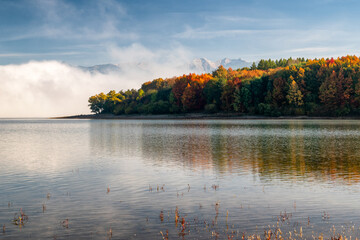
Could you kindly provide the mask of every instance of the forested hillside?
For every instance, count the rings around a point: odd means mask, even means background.
[[[221,66],[211,74],[191,74],[165,79],[160,78],[142,84],[141,88],[117,92],[113,90],[106,94],[100,93],[89,98],[89,105],[92,112],[97,113],[113,113],[117,115],[126,114],[169,114],[198,112],[211,113],[224,112],[248,115],[262,115],[273,116],[288,115],[329,116],[353,116],[360,115],[360,85],[359,81],[360,75],[360,59],[355,56],[348,56],[335,59],[317,59],[311,60],[299,59],[262,60],[257,64],[253,64],[251,68],[245,68],[234,70],[230,68],[226,69]]]

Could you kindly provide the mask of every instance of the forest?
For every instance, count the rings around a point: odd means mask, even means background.
[[[262,60],[248,68],[243,68],[235,70],[221,66],[210,74],[191,74],[165,79],[159,78],[142,84],[141,88],[117,91],[113,90],[106,93],[99,93],[89,98],[89,106],[92,112],[98,114],[108,113],[117,115],[146,114],[219,113],[230,113],[242,115],[283,116],[360,116],[360,59],[355,56],[346,56],[335,59],[306,59],[302,58],[273,60]]]

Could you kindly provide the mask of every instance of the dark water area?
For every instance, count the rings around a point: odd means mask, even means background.
[[[354,120],[43,120],[8,120],[2,119],[0,125],[0,226],[5,226],[4,232],[0,227],[0,239],[166,239],[168,231],[168,239],[238,239],[259,236],[263,239],[271,232],[273,240],[277,237],[297,239],[330,238],[339,234],[355,239],[360,236],[360,121]],[[15,221],[23,211],[23,222]]]

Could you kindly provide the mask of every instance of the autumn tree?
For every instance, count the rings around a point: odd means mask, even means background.
[[[190,111],[199,110],[203,108],[205,104],[205,101],[202,95],[202,88],[200,83],[195,81],[194,81],[190,83],[189,82],[183,93],[182,98],[182,104],[185,111]]]
[[[172,92],[174,97],[175,103],[176,105],[181,106],[182,102],[182,98],[185,88],[189,85],[190,81],[190,80],[187,75],[183,75],[183,76],[176,79],[174,84],[172,88]]]
[[[286,96],[286,98],[290,106],[299,107],[303,105],[303,96],[297,84],[292,76],[290,76],[290,81],[288,93]]]
[[[146,83],[142,84],[141,89],[146,93],[147,91],[152,89],[153,90],[158,90],[164,87],[165,84],[166,86],[166,82],[161,78],[157,78],[159,79],[154,79],[153,81],[145,82]]]
[[[280,106],[284,104],[285,98],[285,89],[286,81],[280,76],[278,77],[276,77],[273,81],[273,89],[272,94],[273,102],[278,106]]]
[[[220,108],[221,104],[221,97],[223,89],[226,84],[226,80],[225,79],[221,79],[216,78],[209,80],[206,84],[203,91],[204,92],[204,96],[207,104],[214,104],[217,106],[216,107]]]
[[[234,93],[234,102],[233,106],[235,111],[238,112],[247,112],[250,106],[251,100],[251,92],[249,89],[249,84],[246,85],[241,87],[236,88],[235,92]]]
[[[102,113],[104,109],[107,98],[107,97],[102,91],[100,94],[96,94],[96,95],[90,97],[88,101],[89,102],[89,106],[92,112],[96,113],[97,114]]]
[[[345,78],[343,69],[341,68],[338,75],[337,80],[336,86],[337,90],[336,99],[339,106],[344,107],[344,106],[349,104],[350,103],[350,99],[354,92],[354,90],[352,86],[353,85],[353,81],[351,77],[351,76],[346,77]]]
[[[336,101],[337,97],[336,81],[337,75],[335,71],[332,71],[331,75],[325,79],[325,80],[322,84],[319,89],[319,97],[321,101],[327,109],[327,110],[332,111],[330,110],[335,110],[337,103]]]
[[[223,79],[227,79],[228,71],[221,65],[218,67],[219,68],[215,70],[212,75],[213,75],[214,78]]]
[[[222,92],[221,99],[222,104],[221,105],[221,109],[227,112],[229,112],[233,111],[234,107],[233,106],[234,98],[235,86],[231,83],[233,82],[228,82],[224,87]]]

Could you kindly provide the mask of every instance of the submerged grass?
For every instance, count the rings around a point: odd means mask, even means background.
[[[305,218],[303,222],[293,222],[293,213],[286,211],[280,211],[279,215],[271,217],[275,220],[273,225],[260,228],[256,227],[256,231],[252,233],[245,231],[241,231],[240,228],[235,226],[236,222],[232,222],[232,209],[219,201],[219,200],[211,203],[211,217],[204,215],[196,215],[200,213],[187,213],[183,211],[177,206],[171,209],[161,209],[157,219],[158,229],[164,228],[157,232],[160,238],[167,240],[176,238],[185,239],[221,239],[262,240],[285,240],[306,239],[321,240],[325,239],[334,240],[358,240],[350,233],[355,233],[355,225],[351,225],[349,229],[344,228],[336,229],[334,225],[330,229],[329,233],[317,233],[313,231],[314,225],[310,225],[310,217]],[[12,223],[20,227],[24,226],[28,221],[29,217],[21,208],[18,213],[15,213]],[[105,236],[109,239],[113,239],[113,230],[110,226],[109,230],[104,230]],[[69,218],[59,222],[63,229],[69,229]],[[319,214],[319,219],[328,220],[331,216],[325,211]],[[165,184],[156,185],[156,192],[165,192]],[[214,191],[208,194],[218,194],[219,185],[213,184],[211,187]],[[199,203],[199,210],[208,207],[203,203]],[[44,202],[41,207],[44,214],[47,206]],[[189,194],[191,188],[189,183],[183,190],[187,189]],[[6,234],[6,227],[3,223],[2,233]],[[150,184],[147,190],[152,193],[153,189]],[[294,201],[292,205],[296,213],[296,201]],[[49,192],[45,197],[49,200],[51,196]],[[110,187],[107,187],[107,195],[110,191]],[[197,192],[196,186],[191,192]],[[149,223],[149,217],[146,217],[146,223]],[[145,226],[142,231],[147,231]],[[206,191],[206,184],[203,189]],[[308,223],[304,226],[302,223]],[[163,213],[167,212],[167,216]],[[179,196],[178,190],[176,193]]]

